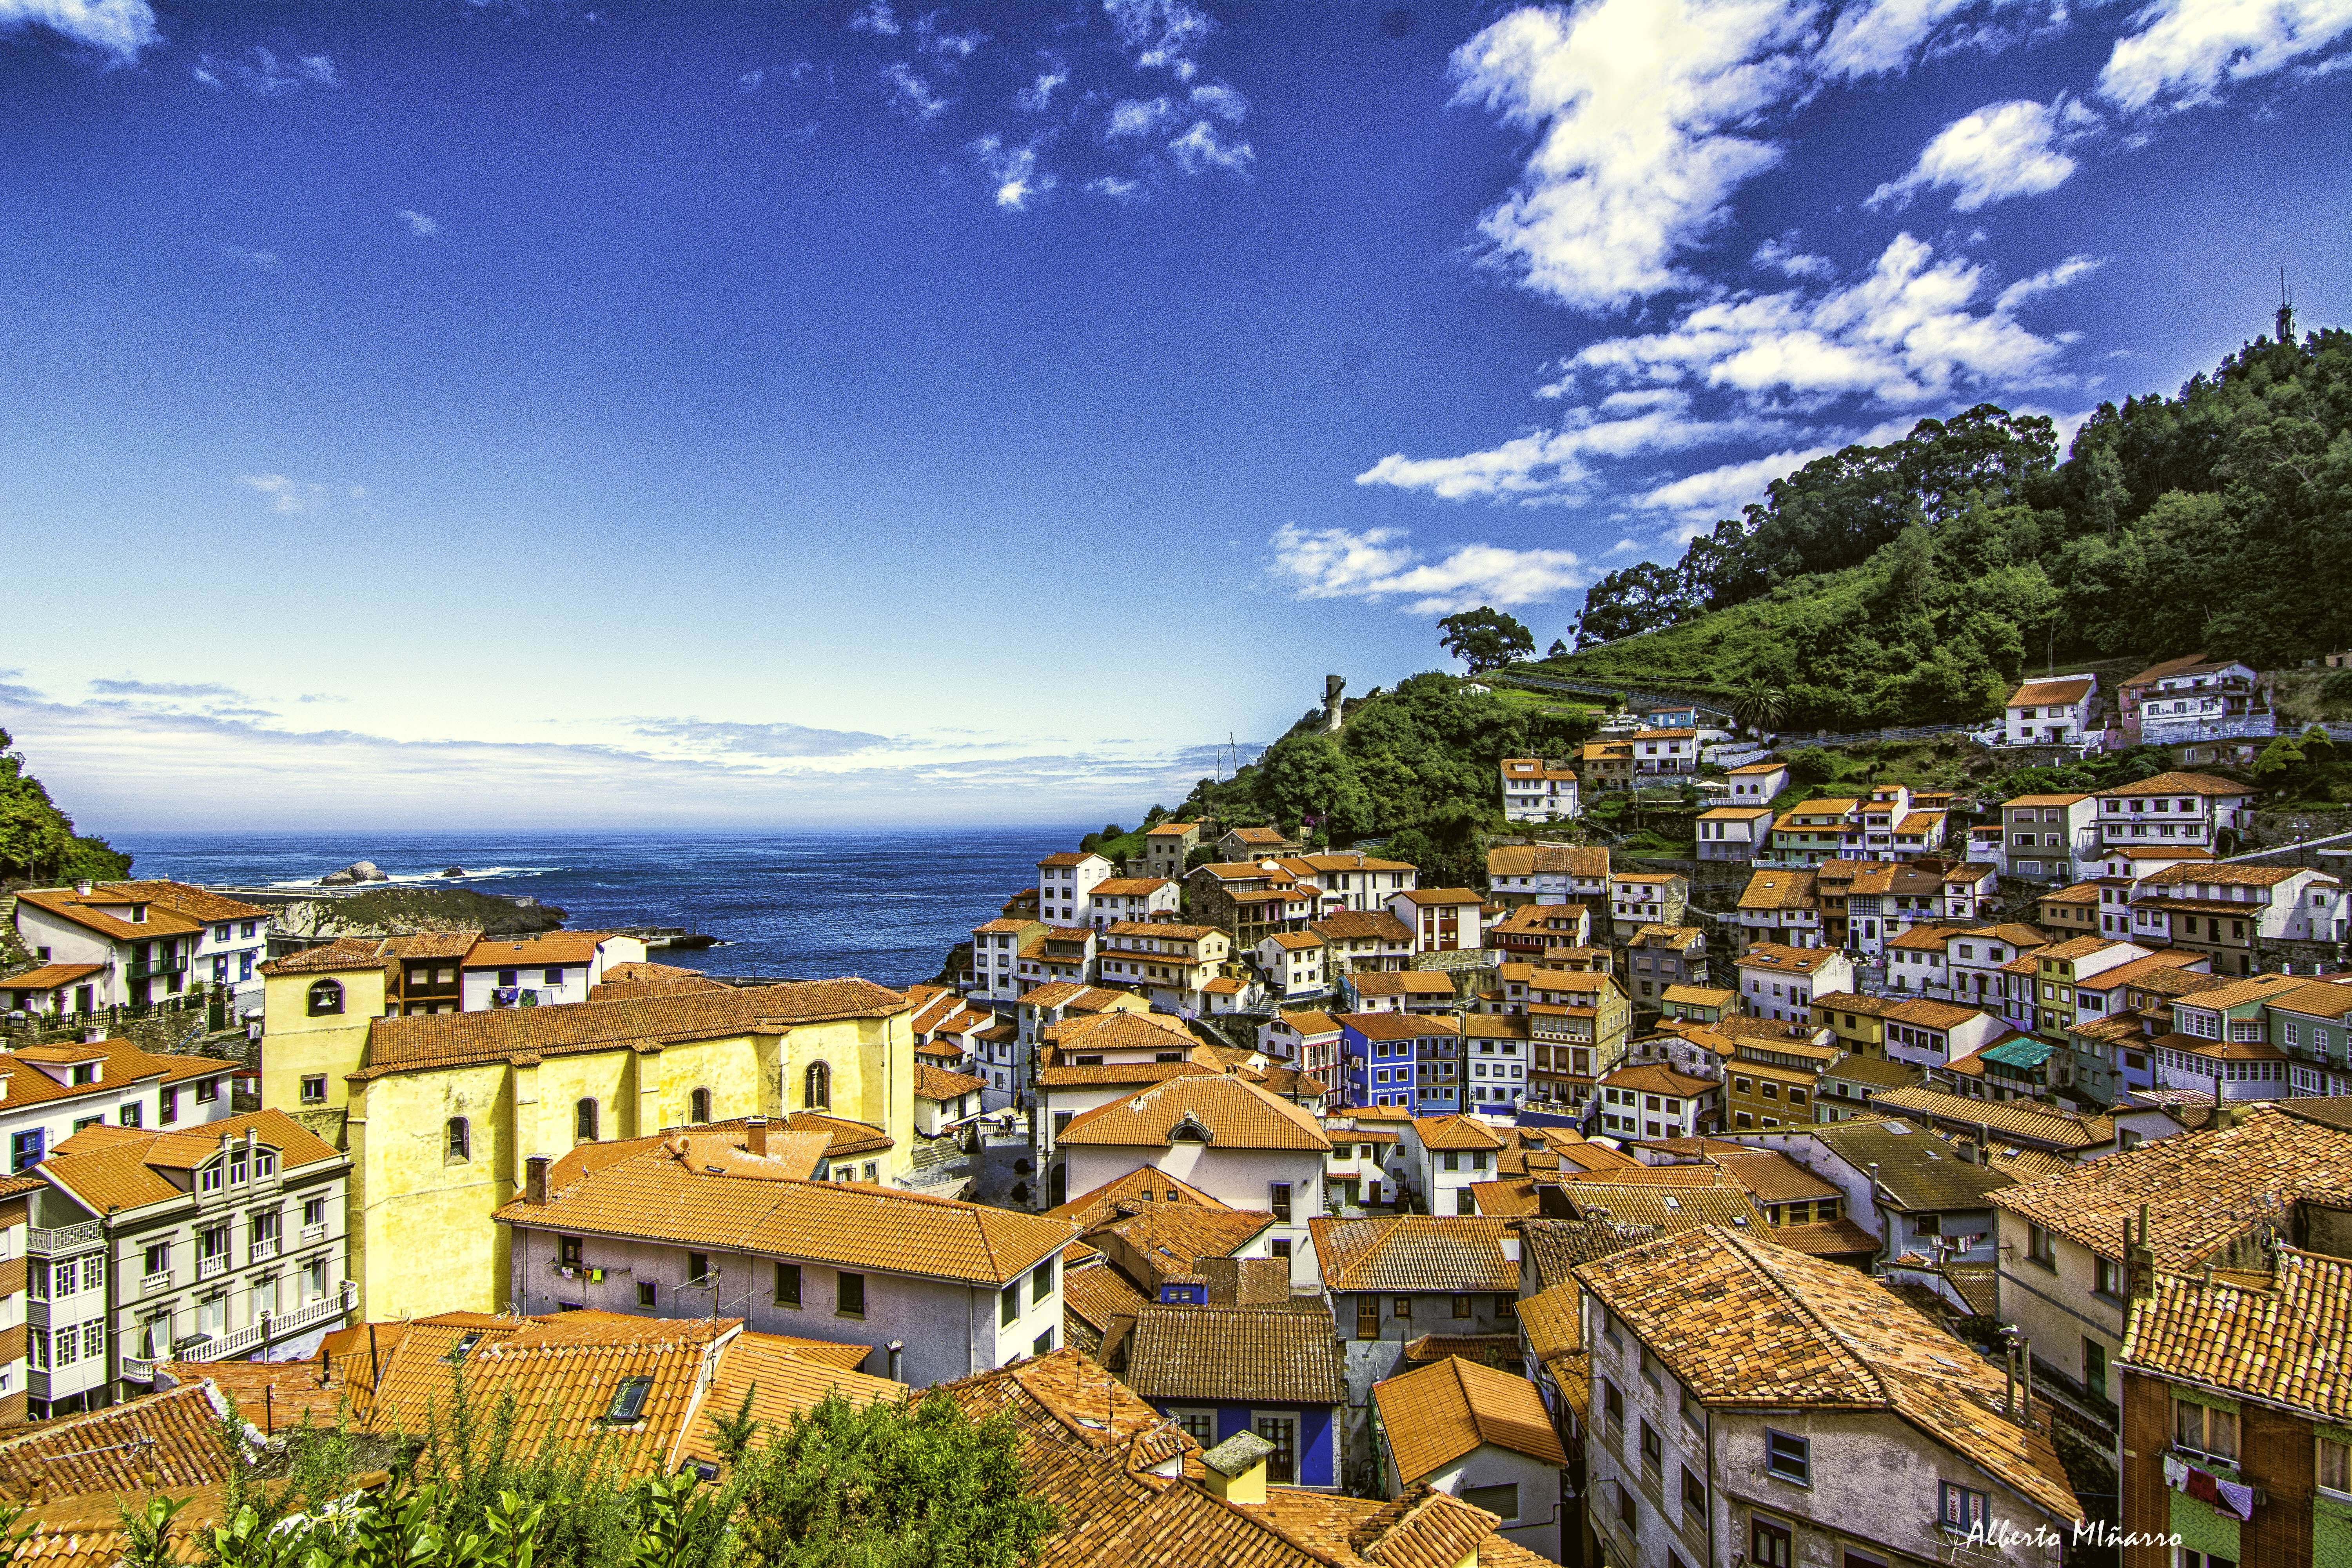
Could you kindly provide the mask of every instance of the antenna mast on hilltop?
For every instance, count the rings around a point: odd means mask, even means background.
[[[2294,342],[2294,315],[2284,269],[2282,266],[2280,273],[2282,300],[2275,318],[2275,337],[2280,343]]]

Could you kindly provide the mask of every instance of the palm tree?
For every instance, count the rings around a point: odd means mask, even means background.
[[[1787,693],[1760,678],[1751,678],[1740,689],[1734,700],[1733,716],[1752,731],[1764,731],[1776,727],[1786,712]]]

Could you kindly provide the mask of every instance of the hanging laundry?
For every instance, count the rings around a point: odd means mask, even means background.
[[[2190,1467],[2176,1456],[2168,1454],[2162,1458],[2162,1467],[2166,1485],[2173,1490],[2185,1490]]]
[[[2189,1470],[2185,1490],[2192,1499],[2211,1504],[2219,1505],[2218,1479],[2204,1470],[2193,1468]]]
[[[2219,1495],[2219,1505],[2232,1514],[2242,1521],[2250,1521],[2253,1501],[2253,1489],[2240,1483],[2216,1478],[2215,1486]]]

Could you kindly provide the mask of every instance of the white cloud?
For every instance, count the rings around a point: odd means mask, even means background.
[[[1184,174],[1191,176],[1213,168],[1223,169],[1246,179],[1255,154],[1248,142],[1223,142],[1206,120],[1197,121],[1184,134],[1169,142],[1168,149]]]
[[[317,510],[325,504],[329,494],[328,486],[299,481],[281,474],[242,475],[237,482],[272,497],[272,510],[281,516],[294,516]]]
[[[306,86],[343,86],[331,58],[323,54],[283,58],[267,47],[257,47],[249,51],[250,60],[204,54],[191,74],[198,80],[219,89],[231,80],[264,96],[281,97]]]
[[[1807,407],[1850,395],[1903,408],[1951,396],[1969,387],[2064,384],[2056,363],[2061,342],[2037,335],[2012,319],[2016,300],[1982,309],[1976,304],[1990,282],[1986,268],[1958,255],[1937,260],[1930,246],[1906,233],[1896,236],[1866,275],[1812,295],[1801,290],[1726,298],[1694,307],[1665,332],[1606,340],[1579,352],[1574,364],[1617,384],[1698,384],[1754,401],[1782,395]]]
[[[53,33],[81,47],[108,68],[135,63],[143,49],[162,43],[153,14],[146,0],[0,0],[0,37],[39,27]]]
[[[903,29],[888,0],[870,0],[869,4],[854,12],[847,25],[850,30],[882,37],[898,37]]]
[[[920,48],[942,60],[961,60],[968,58],[987,40],[988,35],[979,32],[959,34],[940,31],[937,23],[943,11],[918,15],[916,26]]]
[[[1106,196],[1126,205],[1137,205],[1149,201],[1150,190],[1139,181],[1108,174],[1087,182],[1084,187],[1088,192]]]
[[[1105,10],[1109,14],[1117,41],[1139,69],[1168,69],[1179,82],[1189,82],[1198,70],[1196,56],[1217,29],[1217,23],[1206,12],[1184,0],[1104,0]]]
[[[1486,261],[1535,292],[1580,310],[1610,310],[1685,283],[1675,258],[1723,223],[1732,192],[1780,159],[1779,146],[1738,132],[1804,90],[1797,55],[1811,9],[1803,0],[1598,0],[1571,11],[1526,8],[1512,12],[1460,47],[1451,60],[1460,101],[1477,102],[1538,137],[1514,190],[1479,219]]]
[[[1054,174],[1038,171],[1037,142],[1016,147],[1007,147],[996,133],[988,133],[968,146],[990,179],[995,183],[994,203],[1001,210],[1025,211],[1031,202],[1053,190],[1057,182]]]
[[[934,96],[927,80],[912,72],[903,62],[891,62],[882,68],[880,74],[891,89],[891,102],[894,107],[919,121],[927,122],[943,111],[954,100]]]
[[[1037,75],[1030,87],[1023,89],[1015,93],[1013,100],[1015,107],[1025,113],[1041,114],[1049,110],[1052,97],[1056,89],[1068,84],[1070,79],[1067,69],[1058,65]]]
[[[1507,607],[1554,599],[1584,586],[1590,579],[1576,553],[1563,550],[1516,550],[1480,542],[1457,546],[1440,561],[1431,562],[1402,542],[1405,531],[1380,528],[1359,532],[1341,528],[1306,531],[1286,522],[1270,536],[1269,576],[1296,600],[1356,598],[1376,603],[1404,597],[1404,610],[1416,614],[1445,613],[1486,605]]]
[[[1751,256],[1750,265],[1759,268],[1775,270],[1789,278],[1825,278],[1834,275],[1834,266],[1826,257],[1803,250],[1799,244],[1797,233],[1792,230],[1777,239],[1768,239],[1760,243]]]
[[[425,239],[440,237],[443,231],[441,225],[432,217],[412,209],[400,209],[396,215],[396,219],[407,226],[414,238]]]
[[[223,247],[223,255],[231,258],[247,262],[266,271],[276,271],[282,268],[282,258],[274,251],[252,249],[236,246]]]
[[[1963,47],[1997,49],[2030,32],[2063,26],[2068,18],[2067,0],[1860,0],[1841,11],[1819,50],[1819,64],[1826,74],[1852,80],[1904,73],[1915,58]],[[1993,18],[2012,16],[2013,26]]]
[[[2063,150],[2073,135],[2063,126],[2063,108],[2024,100],[1989,104],[1947,125],[1923,147],[1913,168],[1903,179],[1880,185],[1865,205],[1874,207],[1891,203],[1899,207],[1920,189],[1934,187],[1956,190],[1953,207],[1969,213],[1993,201],[2053,191],[2075,172],[2077,161]]]
[[[1154,135],[1180,120],[1179,112],[1166,97],[1159,97],[1150,100],[1122,100],[1114,104],[1106,118],[1102,131],[1103,139],[1111,144]]]
[[[1702,471],[1655,487],[1633,497],[1633,504],[1643,509],[1666,512],[1687,521],[1709,521],[1736,513],[1744,504],[1761,500],[1769,484],[1835,450],[1835,447],[1821,446],[1804,449],[1790,449]]]
[[[1581,406],[1570,412],[1559,429],[1528,434],[1487,450],[1445,458],[1414,459],[1394,453],[1356,477],[1356,484],[1421,491],[1443,500],[1558,500],[1574,499],[1595,478],[1594,461],[1622,459],[1650,453],[1686,450],[1736,440],[1768,438],[1787,430],[1786,422],[1752,414],[1711,420],[1693,416],[1688,394],[1670,387],[1620,393],[1603,399],[1598,410]]]
[[[2326,49],[2352,32],[2352,0],[2158,0],[2133,16],[2133,31],[2117,41],[2097,83],[2101,95],[2135,112],[2173,110],[2213,101],[2230,83],[2268,76]]]
[[[763,67],[748,71],[738,78],[735,85],[739,91],[748,93],[757,91],[763,84],[766,73]]]
[[[1239,124],[1245,117],[1251,105],[1247,98],[1222,81],[1197,85],[1191,89],[1188,100],[1192,108],[1234,124]]]
[[[2083,255],[2077,255],[2010,285],[1996,299],[1996,308],[2002,312],[2013,311],[2037,297],[2067,286],[2102,266],[2105,259]]]

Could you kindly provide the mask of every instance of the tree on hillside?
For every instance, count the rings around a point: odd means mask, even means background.
[[[1743,684],[1733,702],[1733,716],[1750,731],[1760,731],[1771,730],[1779,725],[1786,711],[1787,696],[1784,690],[1759,677],[1754,677]]]
[[[1440,620],[1441,644],[1464,662],[1474,676],[1501,668],[1533,652],[1536,644],[1529,629],[1514,617],[1486,605],[1474,610],[1458,613]]]
[[[57,883],[79,879],[116,879],[128,875],[132,858],[114,851],[103,839],[76,835],[71,818],[55,805],[42,783],[24,772],[25,760],[6,731],[0,729],[0,879]]]
[[[1584,607],[1573,627],[1580,649],[1678,623],[1702,607],[1688,591],[1684,576],[1673,567],[1643,562],[1604,575],[1588,589]]]

